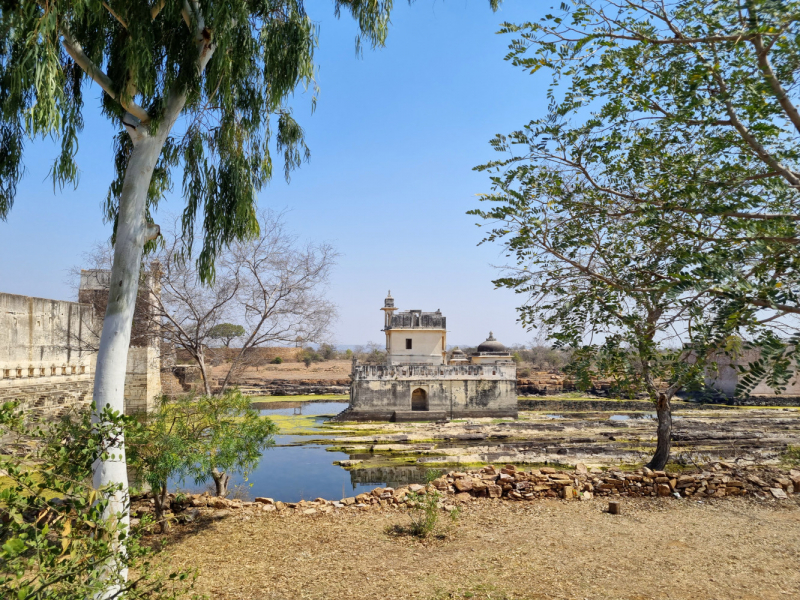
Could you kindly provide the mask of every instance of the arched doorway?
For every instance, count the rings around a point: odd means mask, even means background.
[[[412,411],[424,411],[428,410],[427,394],[426,391],[420,388],[416,388],[418,389],[413,390],[411,399]]]

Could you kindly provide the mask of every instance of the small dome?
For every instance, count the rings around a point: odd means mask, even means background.
[[[451,355],[454,356],[458,355],[459,356],[466,356],[464,352],[458,347],[454,347],[451,351]]]
[[[477,353],[490,352],[494,353],[503,352],[507,352],[507,348],[501,343],[497,341],[494,337],[491,331],[486,341],[480,344],[477,349]]]

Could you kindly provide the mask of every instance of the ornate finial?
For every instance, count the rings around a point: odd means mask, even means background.
[[[384,307],[387,308],[394,308],[394,300],[391,295],[391,291],[389,290],[386,298],[385,301]]]
[[[493,333],[491,330],[489,336],[487,339],[487,341],[496,341],[493,335]]]

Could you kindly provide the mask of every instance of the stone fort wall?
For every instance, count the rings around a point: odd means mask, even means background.
[[[102,327],[103,311],[93,302],[71,302],[0,293],[0,404],[10,401],[20,401],[23,411],[38,419],[54,419],[75,407],[91,406],[99,331]],[[152,343],[129,348],[125,388],[125,413],[151,410],[161,392],[159,351]],[[107,291],[99,288],[102,279],[94,278],[95,286],[91,287],[90,278],[82,276],[81,298],[91,296],[104,310],[103,293],[107,299]]]

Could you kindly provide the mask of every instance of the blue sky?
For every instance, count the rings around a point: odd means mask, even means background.
[[[437,1],[419,0],[412,4],[396,3],[386,47],[375,51],[365,48],[362,59],[354,55],[355,26],[347,16],[337,21],[328,0],[307,1],[308,12],[320,25],[319,82],[321,89],[313,116],[307,94],[297,94],[293,104],[311,150],[311,160],[292,176],[290,185],[278,176],[259,196],[260,206],[286,211],[288,226],[303,239],[331,241],[342,255],[333,275],[330,296],[340,309],[332,340],[341,344],[382,343],[382,300],[390,288],[400,309],[442,310],[448,319],[448,343],[475,346],[491,331],[504,343],[529,343],[533,336],[517,324],[515,308],[522,299],[508,290],[495,290],[491,282],[504,259],[498,246],[477,246],[483,232],[465,212],[479,204],[475,195],[489,190],[487,174],[472,172],[472,168],[495,157],[488,143],[496,133],[506,133],[543,114],[546,107],[547,74],[526,75],[503,60],[511,37],[495,35],[502,21],[536,20],[550,8],[548,3],[506,0],[498,13],[492,13],[486,0]],[[52,139],[29,144],[25,157],[27,171],[7,222],[0,221],[0,291],[49,298],[72,299],[66,272],[95,241],[107,239],[111,228],[102,222],[101,206],[112,175],[112,137],[116,128],[99,116],[99,89],[94,85],[86,95],[86,126],[77,158],[82,174],[78,189],[55,190],[47,174],[57,148]],[[183,207],[179,186],[160,210],[176,213]]]

